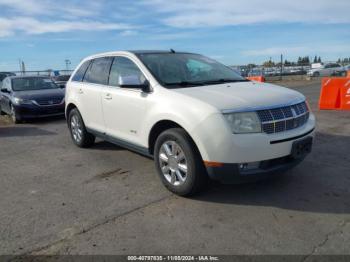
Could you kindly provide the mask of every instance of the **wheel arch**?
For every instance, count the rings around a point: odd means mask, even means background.
[[[73,103],[69,103],[66,107],[66,109],[65,116],[68,121],[68,118],[69,114],[72,109],[77,108],[77,106]]]
[[[178,123],[174,121],[165,119],[164,120],[160,120],[153,125],[150,131],[148,138],[148,149],[150,154],[153,155],[154,151],[155,141],[156,143],[157,138],[160,134],[166,130],[173,128],[180,128],[184,130],[187,134],[195,146],[196,150],[199,154],[202,159],[202,157],[200,151],[195,141],[188,131],[188,130]]]

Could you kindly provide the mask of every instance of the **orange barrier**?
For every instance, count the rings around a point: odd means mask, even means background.
[[[331,78],[322,78],[322,85],[319,103],[319,109],[338,110],[350,110],[350,78],[333,77]]]
[[[348,70],[347,73],[347,78],[350,78],[350,70]]]
[[[265,80],[264,76],[249,76],[251,77],[246,77],[248,80],[260,82],[265,82]]]

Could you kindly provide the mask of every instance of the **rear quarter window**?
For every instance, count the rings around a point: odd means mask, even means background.
[[[90,60],[85,62],[84,62],[76,72],[72,79],[72,81],[82,82],[87,69],[89,66],[91,62]]]
[[[109,57],[104,57],[102,58],[97,58],[93,60],[88,69],[84,77],[84,82],[92,83],[96,84],[107,85],[108,83],[109,73],[113,58]]]

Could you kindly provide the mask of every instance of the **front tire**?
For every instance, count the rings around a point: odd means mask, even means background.
[[[11,107],[11,111],[10,115],[13,122],[13,123],[17,124],[21,122],[20,116],[17,114],[12,104]]]
[[[176,194],[182,196],[189,196],[198,193],[205,188],[208,183],[208,177],[203,162],[196,146],[185,130],[178,128],[173,128],[167,130],[160,134],[156,141],[155,145],[154,156],[156,168],[161,180],[167,189]]]
[[[68,118],[68,124],[71,136],[74,143],[75,144],[79,147],[85,148],[90,147],[94,144],[95,140],[95,136],[87,132],[85,125],[81,116],[80,112],[75,108],[70,111]]]
[[[2,111],[1,106],[0,104],[0,115],[5,115],[6,113]]]

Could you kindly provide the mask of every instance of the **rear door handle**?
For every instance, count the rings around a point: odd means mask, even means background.
[[[106,101],[107,100],[111,100],[112,99],[112,95],[110,93],[106,93],[105,96]]]

